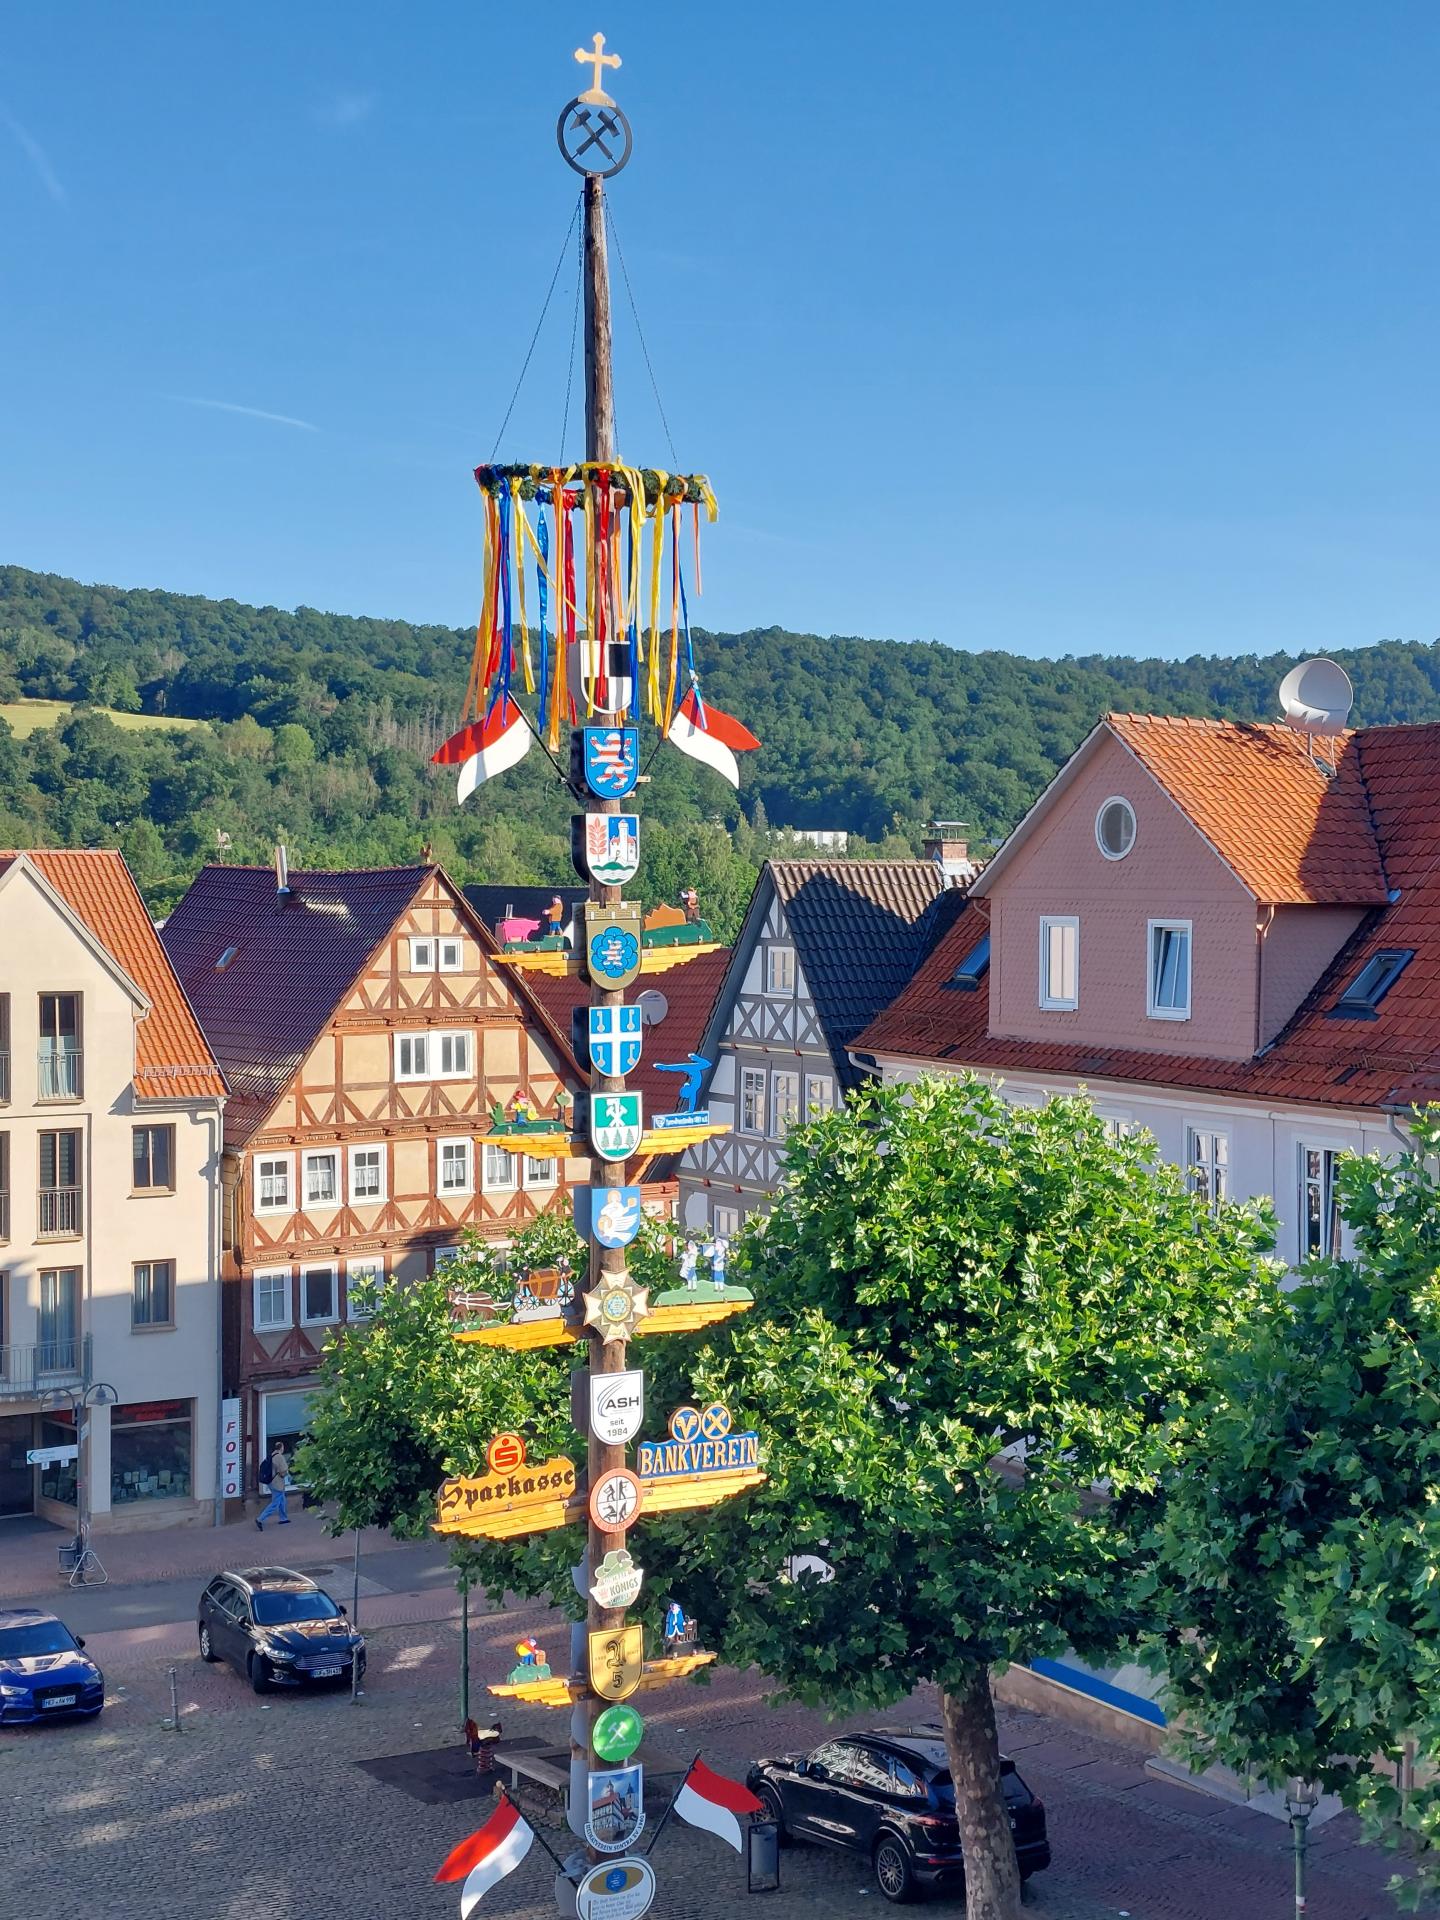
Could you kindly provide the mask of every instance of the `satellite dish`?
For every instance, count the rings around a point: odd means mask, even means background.
[[[1317,658],[1302,663],[1291,670],[1280,683],[1279,696],[1285,720],[1290,727],[1308,734],[1335,734],[1345,727],[1353,700],[1353,689],[1349,677],[1339,664],[1327,658]]]
[[[656,1026],[668,1016],[669,1005],[665,996],[658,989],[650,988],[643,991],[637,998],[636,1004],[640,1010],[642,1026]]]

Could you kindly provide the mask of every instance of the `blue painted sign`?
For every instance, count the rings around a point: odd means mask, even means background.
[[[641,1189],[637,1186],[623,1186],[618,1188],[578,1187],[573,1190],[574,1215],[577,1232],[585,1239],[594,1238],[604,1248],[622,1248],[635,1239],[643,1216]]]
[[[585,965],[591,981],[603,987],[623,990],[639,976],[642,956],[640,912],[638,906],[626,905],[611,907],[588,902],[583,909]]]
[[[582,729],[585,779],[589,789],[602,798],[622,798],[630,794],[637,784],[639,768],[639,732],[637,728],[625,727],[586,726]]]
[[[642,1481],[753,1469],[758,1466],[758,1434],[753,1431],[731,1433],[731,1417],[725,1405],[716,1402],[702,1410],[687,1405],[676,1409],[669,1420],[670,1439],[639,1443],[636,1469]]]
[[[641,1008],[637,1005],[610,1007],[593,1007],[589,1009],[589,1053],[592,1066],[602,1075],[623,1077],[633,1072],[641,1058],[643,1038]]]

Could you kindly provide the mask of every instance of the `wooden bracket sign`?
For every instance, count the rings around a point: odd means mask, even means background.
[[[585,1497],[578,1492],[576,1463],[560,1455],[538,1465],[525,1463],[524,1444],[516,1435],[501,1435],[491,1443],[492,1471],[482,1475],[447,1478],[438,1495],[438,1516],[431,1529],[441,1535],[506,1540],[571,1524],[585,1517]],[[502,1442],[509,1442],[508,1464],[495,1468],[495,1456]]]
[[[552,1708],[566,1707],[592,1697],[592,1691],[585,1676],[575,1675],[519,1683],[490,1685],[487,1690],[491,1695]],[[684,1677],[717,1659],[716,1652],[702,1651],[685,1655],[645,1662],[635,1692],[653,1690]]]

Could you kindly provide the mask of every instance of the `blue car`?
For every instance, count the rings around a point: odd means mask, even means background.
[[[58,1618],[37,1608],[0,1609],[0,1726],[79,1716],[94,1717],[102,1711],[105,1695],[103,1673],[84,1652],[84,1640],[74,1636]]]

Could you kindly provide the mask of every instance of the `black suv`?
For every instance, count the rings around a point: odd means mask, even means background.
[[[878,1729],[833,1740],[808,1753],[758,1760],[748,1771],[747,1783],[779,1826],[781,1837],[810,1840],[860,1854],[871,1860],[880,1892],[892,1902],[908,1902],[921,1887],[940,1886],[963,1891],[964,1871],[953,1789],[941,1730],[937,1725],[903,1729]],[[1002,1784],[1022,1879],[1051,1864],[1043,1803],[1031,1793],[1009,1759],[1001,1759]]]
[[[204,1661],[228,1660],[259,1693],[274,1685],[297,1686],[330,1680],[351,1680],[351,1660],[358,1660],[360,1677],[365,1672],[365,1642],[345,1621],[345,1610],[308,1576],[280,1567],[259,1567],[218,1575],[202,1593],[198,1610],[199,1652]]]

